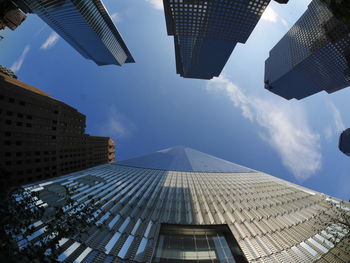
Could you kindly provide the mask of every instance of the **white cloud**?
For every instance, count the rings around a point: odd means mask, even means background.
[[[106,127],[104,127],[103,132],[103,133],[112,137],[117,138],[127,137],[131,135],[134,126],[131,122],[131,121],[118,111],[115,107],[111,107],[109,111],[109,118]]]
[[[278,21],[278,14],[269,6],[268,5],[264,12],[262,16],[261,15],[261,19],[272,22],[274,22],[274,23]]]
[[[333,136],[339,136],[340,133],[346,129],[346,127],[344,123],[341,115],[339,110],[338,109],[334,104],[334,103],[329,100],[327,100],[325,104],[329,106],[330,112],[332,116],[333,121],[333,125],[331,125],[327,126],[324,130],[324,136],[327,141],[330,141]]]
[[[287,22],[284,18],[280,17],[276,11],[269,6],[268,5],[264,12],[262,16],[261,17],[262,20],[268,21],[274,23],[279,22],[283,24],[284,26],[288,27],[288,23]]]
[[[55,32],[53,31],[43,44],[41,45],[40,49],[44,49],[45,50],[53,47],[57,42],[59,38],[59,35]]]
[[[30,49],[30,45],[26,45],[20,56],[12,65],[10,69],[14,72],[15,72],[19,71],[28,53]]]
[[[296,101],[290,101],[266,100],[247,95],[228,79],[222,76],[208,82],[207,89],[210,91],[219,90],[224,91],[233,103],[233,105],[241,110],[244,117],[260,125],[263,129],[258,134],[273,147],[279,154],[285,167],[290,170],[297,179],[301,181],[308,178],[321,168],[320,138],[319,134],[312,132],[310,128],[306,115],[300,103]]]
[[[112,19],[114,23],[119,23],[121,20],[120,14],[116,12],[111,15],[111,19]]]
[[[333,103],[329,101],[328,104],[331,110],[334,122],[334,125],[337,132],[341,132],[346,129],[346,127],[343,121],[340,113],[338,109]]]
[[[163,0],[145,0],[148,2],[152,5],[153,8],[161,10],[163,9]]]

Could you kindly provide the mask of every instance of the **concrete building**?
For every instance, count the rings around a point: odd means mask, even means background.
[[[27,183],[58,176],[85,169],[96,165],[113,162],[114,158],[114,143],[109,137],[97,137],[84,134],[85,128],[85,116],[72,107],[53,98],[42,90],[28,85],[16,79],[14,74],[10,70],[6,70],[2,67],[0,71],[0,176],[1,184],[12,185]]]
[[[11,30],[15,30],[26,18],[26,15],[20,10],[16,4],[10,0],[0,0],[0,30],[2,30],[6,28],[7,27],[11,29]]]
[[[270,0],[256,0],[248,1],[228,0],[224,1],[220,0],[204,1],[202,0],[196,1],[163,0],[168,35],[174,35],[175,54],[177,75],[187,78],[209,79],[219,76],[237,43],[245,43],[262,15]],[[284,0],[279,2],[289,2]]]
[[[295,98],[299,100],[319,92],[323,90],[329,93],[333,93],[350,85],[350,2],[346,0],[333,1],[327,0],[313,0],[309,5],[307,10],[270,52],[269,57],[265,63],[265,88],[274,93],[287,99]]]
[[[61,207],[66,215],[73,216],[87,208],[92,208],[90,215],[82,217],[80,233],[60,239],[57,260],[64,263],[79,262],[170,262],[181,263],[258,262],[348,262],[350,250],[345,228],[341,225],[328,219],[326,226],[319,224],[324,211],[328,210],[332,203],[339,205],[339,200],[277,178],[186,147],[173,147],[150,154],[110,164],[102,165],[52,180],[31,185],[23,186],[27,191],[36,193],[39,198],[35,202],[42,208]],[[33,234],[26,238],[17,240],[19,244],[32,244],[40,241],[48,234],[45,219],[34,223]],[[340,209],[350,209],[350,203],[343,203]],[[67,204],[61,202],[72,198]]]
[[[350,128],[349,128],[345,130],[344,130],[340,136],[339,139],[339,147],[340,151],[341,151],[345,154],[349,156],[350,156]]]
[[[82,55],[86,58],[92,60],[98,65],[108,65],[113,64],[122,66],[125,63],[134,63],[134,59],[108,13],[101,0],[87,0],[83,1],[69,0],[14,0],[20,7],[23,11],[36,14]]]

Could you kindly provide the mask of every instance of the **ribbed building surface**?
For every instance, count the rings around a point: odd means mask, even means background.
[[[269,58],[265,61],[265,88],[274,93],[287,99],[301,99],[314,94],[323,90],[329,93],[331,93],[350,86],[350,12],[345,10],[350,10],[350,4],[347,0],[341,1],[313,0],[309,5],[307,10],[280,41],[276,45],[270,52]],[[346,15],[339,13],[341,10],[346,14]],[[330,2],[334,2],[331,8]]]
[[[86,58],[92,60],[99,65],[110,65],[108,64],[122,65],[125,63],[133,63],[134,60],[131,54],[103,4],[100,0],[15,0],[24,11],[35,13],[72,46],[82,55]]]
[[[82,232],[80,238],[64,238],[60,240],[60,249],[59,262],[172,262],[349,262],[350,256],[349,249],[339,248],[339,242],[348,242],[348,240],[332,238],[331,229],[336,230],[341,238],[346,231],[339,225],[331,224],[327,228],[317,227],[319,212],[329,208],[331,202],[339,202],[338,200],[260,172],[255,171],[231,163],[232,171],[227,168],[228,162],[212,156],[212,161],[217,165],[226,165],[226,172],[209,172],[205,162],[201,162],[201,157],[209,159],[210,156],[185,147],[175,147],[155,153],[162,164],[170,168],[176,167],[177,171],[150,168],[133,167],[147,164],[144,160],[150,155],[125,162],[107,165],[103,165],[53,180],[34,185],[26,186],[28,190],[39,193],[38,205],[45,207],[54,206],[58,196],[62,201],[67,194],[74,200],[73,205],[63,205],[64,212],[74,214],[77,210],[87,206],[97,207],[90,219],[92,224],[87,231]],[[36,233],[31,235],[31,242],[35,243],[45,237],[45,222],[40,221],[35,223]],[[180,171],[179,159],[195,164],[190,168],[185,164],[185,171]],[[155,161],[154,155],[149,158]]]
[[[186,78],[210,79],[219,75],[230,56],[237,43],[245,43],[262,15],[270,0],[254,0],[248,1],[228,0],[224,1],[220,0],[204,1],[206,0],[193,1],[163,0],[168,35],[174,35],[175,52],[177,73]]]

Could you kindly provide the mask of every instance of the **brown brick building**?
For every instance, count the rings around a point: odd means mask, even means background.
[[[0,184],[11,185],[23,184],[58,176],[85,169],[96,165],[113,162],[115,150],[114,143],[109,137],[98,137],[85,134],[85,116],[72,107],[53,98],[41,90],[19,81],[16,76],[5,68],[0,67]]]

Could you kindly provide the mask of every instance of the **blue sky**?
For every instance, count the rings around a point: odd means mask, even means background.
[[[350,126],[348,107],[350,89],[344,89],[333,94],[322,92],[300,101],[287,101],[265,90],[263,85],[264,63],[269,51],[287,31],[307,8],[308,0],[294,0],[284,6],[272,1],[245,45],[238,43],[221,76],[210,81],[187,79],[176,76],[173,37],[167,36],[161,0],[132,0],[124,1],[104,0],[105,4],[137,63],[121,66],[98,66],[91,61],[86,60],[37,17],[31,14],[16,31],[4,30],[0,34],[6,38],[0,41],[0,64],[14,69],[20,80],[44,90],[54,97],[76,108],[87,116],[87,134],[110,136],[117,142],[117,159],[123,159],[177,145],[184,145],[310,188],[346,200],[350,199],[350,159],[338,150],[338,137],[342,130]]]

